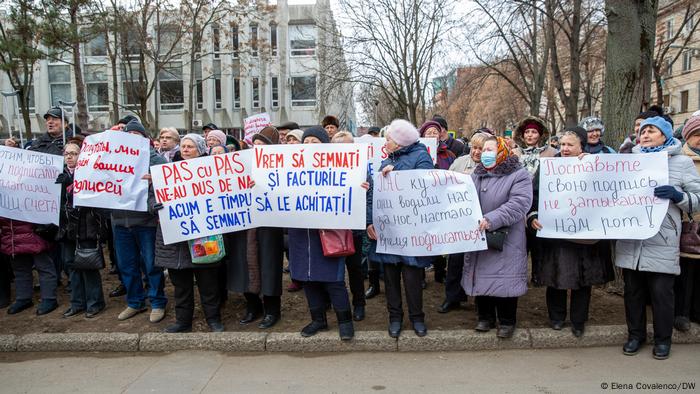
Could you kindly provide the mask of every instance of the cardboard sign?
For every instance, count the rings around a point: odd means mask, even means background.
[[[368,176],[373,177],[375,172],[380,168],[382,161],[388,157],[388,153],[385,148],[386,138],[374,137],[369,135],[365,135],[361,137],[355,137],[355,142],[370,144],[367,148],[368,164]],[[420,142],[425,145],[434,163],[437,163],[437,140],[434,138],[420,138]]]
[[[160,223],[165,244],[166,244],[252,228],[251,215],[252,195],[250,190],[253,150],[245,150],[222,155],[208,156],[150,167],[156,200],[164,205],[159,212]]]
[[[260,226],[299,228],[346,229],[364,229],[366,224],[366,190],[360,186],[366,179],[367,158],[366,154],[367,144],[298,144],[290,145],[256,146],[252,174],[255,184],[253,191],[253,222]]]
[[[148,181],[141,178],[148,173],[150,149],[149,140],[143,137],[119,131],[106,131],[101,133],[90,135],[84,140],[74,175],[74,206],[80,206],[137,211],[147,211]]]
[[[645,154],[616,154],[586,155],[580,160],[576,158],[540,158],[540,166],[538,219],[544,228],[537,233],[540,238],[581,239],[648,239],[657,233],[666,214],[669,200],[656,198],[653,193],[655,187],[668,184],[668,160],[666,152]]]
[[[61,185],[54,183],[63,170],[64,157],[14,148],[0,146],[0,216],[16,220],[39,224],[59,224],[59,209],[61,194]]]
[[[271,120],[269,114],[265,113],[261,113],[248,117],[244,119],[244,141],[249,144],[252,144],[252,136],[260,132],[264,128],[271,125]]]
[[[380,173],[375,173],[373,189],[373,223],[377,236],[377,253],[411,256],[431,256],[482,250],[487,249],[485,234],[480,230],[478,221],[482,216],[481,209],[475,187],[469,175],[445,170],[407,170],[405,171],[393,171],[384,176]]]

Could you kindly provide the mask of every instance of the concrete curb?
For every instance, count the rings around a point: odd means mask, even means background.
[[[304,338],[297,332],[269,333],[257,332],[192,333],[182,334],[148,333],[140,334],[118,333],[41,333],[21,335],[0,335],[0,352],[166,352],[182,350],[203,350],[227,352],[366,352],[416,352],[471,351],[533,348],[537,349],[612,346],[621,346],[627,338],[627,327],[623,325],[609,326],[587,326],[583,338],[575,338],[569,329],[557,331],[548,328],[516,329],[513,338],[505,340],[497,338],[494,330],[488,333],[478,333],[472,330],[430,331],[426,337],[419,338],[409,329],[404,330],[398,340],[389,337],[386,331],[358,331],[352,341],[344,342],[339,339],[337,330],[332,329],[309,338]],[[685,333],[674,331],[673,343],[685,344],[700,343],[700,325],[692,324],[690,331]],[[651,324],[648,328],[648,341],[652,343],[653,337]]]

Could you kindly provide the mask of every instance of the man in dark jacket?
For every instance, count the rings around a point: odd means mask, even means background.
[[[33,141],[31,145],[28,149],[39,152],[57,155],[63,155],[63,147],[64,143],[63,138],[63,125],[68,124],[65,115],[59,107],[53,107],[44,114],[44,118],[46,123],[47,132]]]
[[[439,137],[441,142],[443,142],[447,145],[448,149],[454,153],[456,157],[462,156],[465,152],[465,146],[463,142],[459,140],[452,137],[448,132],[448,127],[447,122],[445,118],[439,115],[434,115],[432,120],[440,124],[441,129]]]
[[[149,212],[143,212],[120,210],[113,210],[111,216],[118,267],[127,292],[127,308],[119,314],[118,320],[125,320],[147,310],[145,300],[148,295],[151,307],[150,321],[155,324],[164,318],[167,299],[164,293],[164,277],[162,268],[154,267],[156,230],[158,225],[157,217],[152,210],[155,200],[153,189],[149,186],[148,195]],[[145,128],[138,121],[130,121],[123,131],[149,138]],[[150,147],[150,165],[163,164],[167,162]],[[141,278],[141,267],[142,263],[149,283],[148,294],[145,292]]]

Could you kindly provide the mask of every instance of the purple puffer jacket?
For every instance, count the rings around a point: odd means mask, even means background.
[[[35,225],[25,222],[4,218],[0,218],[0,253],[11,256],[22,254],[26,254],[35,255],[46,251],[50,249],[50,244],[40,236],[34,232]]]
[[[532,183],[529,173],[519,162],[517,157],[512,156],[489,172],[480,163],[472,175],[479,198],[483,215],[490,224],[490,230],[496,230],[506,227],[508,231],[504,244],[503,251],[489,250],[465,253],[462,284],[467,295],[476,296],[519,297],[527,292],[527,257],[525,225],[526,215],[532,202]]]

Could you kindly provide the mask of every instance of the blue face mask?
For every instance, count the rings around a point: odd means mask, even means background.
[[[491,168],[495,166],[496,162],[496,152],[490,151],[486,152],[482,152],[481,157],[481,162],[485,168]]]

